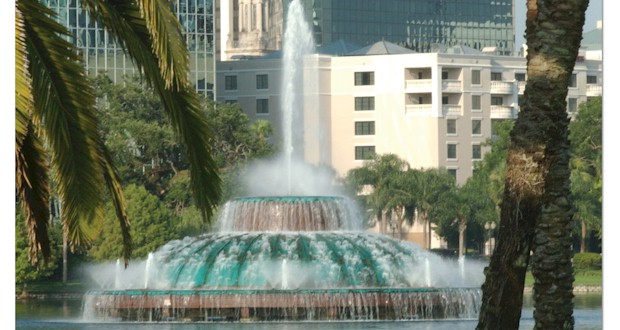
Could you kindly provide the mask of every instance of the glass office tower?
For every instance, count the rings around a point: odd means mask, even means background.
[[[90,19],[79,0],[43,0],[41,1],[58,14],[58,21],[67,27],[70,32],[74,37],[71,41],[81,50],[84,57],[86,69],[89,75],[93,76],[100,72],[104,72],[115,82],[119,81],[125,74],[135,74],[136,71],[130,59],[124,55],[122,50],[107,31],[102,28],[99,22]],[[174,10],[183,28],[183,33],[188,47],[190,59],[190,81],[198,92],[213,99],[215,72],[213,0],[175,0],[171,2]]]
[[[340,39],[363,46],[383,40],[395,43],[420,52],[430,52],[433,44],[442,44],[448,46],[463,45],[481,50],[485,47],[496,47],[501,53],[510,54],[514,48],[513,0],[388,0],[305,0],[306,14],[313,24],[317,44],[329,44]]]
[[[441,44],[446,46],[463,45],[481,50],[487,47],[495,47],[494,53],[509,55],[515,51],[513,0],[302,0],[307,18],[314,28],[315,40],[318,46],[331,44],[340,40],[362,46],[385,40],[421,52],[430,52],[434,50],[434,45]],[[218,0],[221,4],[221,31],[222,59],[229,59],[242,55],[260,56],[281,49],[283,30],[283,23],[290,0]]]

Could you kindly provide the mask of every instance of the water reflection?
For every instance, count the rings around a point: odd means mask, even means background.
[[[81,321],[82,303],[81,299],[30,299],[30,300],[16,300],[16,329],[29,330],[55,329],[90,330],[145,330],[149,329],[164,330],[196,330],[205,328],[205,323],[186,324],[182,323],[85,323]],[[209,324],[209,329],[220,330],[252,329],[265,330],[327,330],[369,328],[383,330],[401,329],[422,330],[467,330],[475,328],[477,322],[473,320],[460,320],[450,321],[442,320],[436,321],[347,323],[343,322],[262,323],[247,324],[243,323],[227,323]],[[597,330],[602,329],[602,293],[589,293],[587,294],[576,294],[574,301],[575,308],[574,313],[576,330]],[[532,329],[534,324],[533,316],[533,300],[531,295],[525,295],[520,329]]]

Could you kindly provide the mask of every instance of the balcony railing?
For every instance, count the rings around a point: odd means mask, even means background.
[[[491,119],[515,119],[517,116],[517,112],[514,107],[510,106],[498,105],[491,105],[490,108],[490,113]]]
[[[586,87],[586,96],[591,97],[598,96],[602,96],[602,86],[600,85],[588,84]]]
[[[461,92],[462,90],[462,84],[460,80],[442,80],[442,91],[447,92]]]
[[[444,116],[451,115],[456,115],[461,116],[462,114],[462,106],[457,104],[446,104],[442,106],[442,111]]]
[[[509,82],[497,81],[491,81],[491,93],[500,94],[511,94],[513,90],[513,84]]]
[[[432,89],[432,79],[411,79],[405,81],[405,87],[407,90],[424,91],[431,91]]]
[[[428,113],[432,111],[432,104],[409,104],[405,105],[405,113],[408,114],[419,114]]]

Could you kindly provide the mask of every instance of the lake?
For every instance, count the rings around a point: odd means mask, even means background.
[[[29,330],[55,329],[72,330],[145,330],[149,329],[162,330],[194,330],[207,328],[217,330],[245,330],[252,329],[277,330],[370,329],[386,330],[390,329],[435,330],[449,330],[474,329],[478,321],[474,320],[409,321],[400,321],[386,322],[382,321],[362,322],[296,322],[233,323],[88,323],[81,320],[82,301],[74,299],[31,299],[29,300],[16,300],[16,317],[15,321],[16,329]],[[574,314],[575,320],[575,329],[582,330],[597,330],[603,328],[602,302],[602,293],[576,294]],[[532,302],[531,295],[525,295],[524,304],[520,329],[532,329],[534,324]]]

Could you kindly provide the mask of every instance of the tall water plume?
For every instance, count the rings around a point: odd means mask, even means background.
[[[304,148],[296,149],[303,145],[303,136],[299,133],[303,131],[301,117],[303,113],[304,81],[304,56],[314,52],[314,42],[312,32],[304,16],[304,11],[300,0],[294,0],[289,4],[285,27],[283,50],[283,61],[281,103],[284,157],[289,194],[291,187],[293,164],[296,158],[300,158]]]

